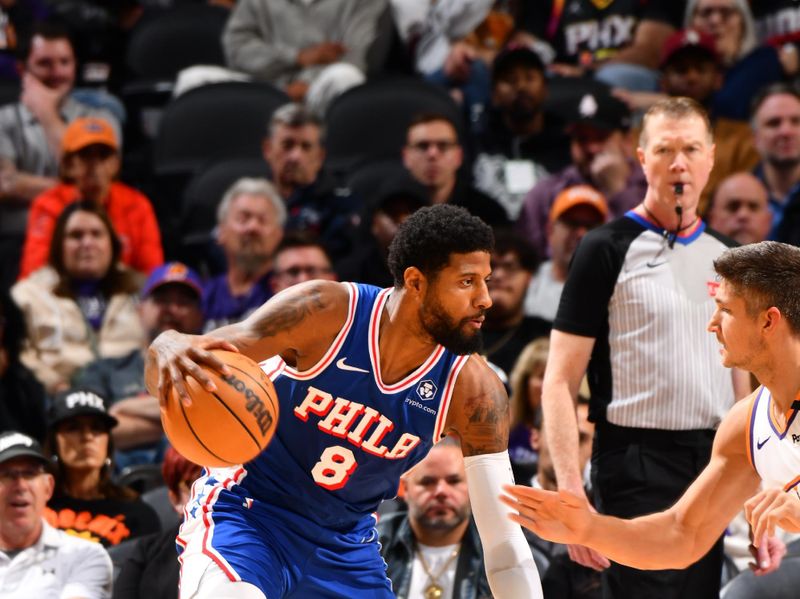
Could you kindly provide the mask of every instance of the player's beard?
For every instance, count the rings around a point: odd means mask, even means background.
[[[477,329],[472,335],[464,332],[464,327],[474,316],[455,322],[447,314],[439,302],[429,294],[420,310],[420,319],[425,330],[433,339],[437,343],[454,353],[460,355],[464,355],[481,352],[483,345],[481,330]]]

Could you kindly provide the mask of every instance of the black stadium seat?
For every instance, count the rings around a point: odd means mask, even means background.
[[[460,109],[447,92],[435,85],[417,78],[407,77],[398,77],[373,80],[353,88],[339,96],[330,106],[326,116],[326,164],[335,172],[349,172],[362,163],[387,159],[398,159],[404,142],[407,124],[414,115],[421,112],[438,112],[449,116],[463,134],[463,126]]]
[[[231,158],[258,158],[262,157],[261,146],[271,115],[276,108],[288,102],[289,98],[281,91],[267,83],[225,82],[193,88],[169,103],[164,111],[152,151],[152,189],[149,195],[153,202],[162,230],[162,240],[166,256],[176,256],[182,252],[179,246],[181,236],[173,234],[179,229],[182,212],[181,199],[190,178],[209,163]]]
[[[126,63],[138,80],[173,80],[179,71],[189,66],[200,64],[217,65],[224,65],[225,61],[221,43],[221,36],[230,11],[220,6],[199,4],[179,6],[165,11],[158,11],[149,18],[145,17],[132,31],[126,54]]]
[[[182,70],[193,65],[224,65],[224,56],[221,44],[221,36],[230,11],[224,7],[202,4],[193,4],[164,9],[148,9],[131,32],[125,55],[127,73],[121,89],[121,96],[130,117],[125,134],[127,145],[150,145],[153,139],[164,108],[171,99],[177,74]]]
[[[140,494],[164,484],[160,465],[156,464],[135,464],[124,468],[115,478],[115,483],[121,486],[130,487]]]
[[[209,161],[227,158],[248,157],[253,158],[261,156],[261,145],[267,129],[268,122],[274,110],[291,100],[282,91],[267,83],[235,82],[223,82],[195,88],[178,97],[167,106],[161,121],[154,151],[154,170],[157,175],[164,174],[192,173]]]
[[[379,194],[389,182],[400,181],[403,176],[408,173],[400,160],[390,159],[360,164],[351,174],[347,180],[352,193],[361,199],[365,207],[371,205]]]

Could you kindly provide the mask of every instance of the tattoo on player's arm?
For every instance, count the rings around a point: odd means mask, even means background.
[[[305,293],[281,298],[281,301],[271,306],[266,305],[263,312],[259,311],[248,328],[248,333],[256,340],[274,336],[280,333],[290,330],[311,315],[322,310],[326,307],[326,303],[323,299],[319,289],[311,288]]]
[[[465,402],[460,430],[462,449],[465,456],[499,452],[507,449],[509,420],[508,400],[505,392],[492,389],[470,398]]]

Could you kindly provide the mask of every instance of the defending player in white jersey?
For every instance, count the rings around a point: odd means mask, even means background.
[[[715,296],[717,308],[707,327],[719,339],[723,364],[752,372],[763,386],[735,405],[722,422],[716,434],[710,463],[674,506],[665,511],[628,520],[593,513],[587,501],[563,490],[557,493],[516,486],[508,486],[502,500],[519,513],[509,516],[541,537],[555,542],[588,546],[616,562],[640,569],[682,568],[695,561],[709,549],[743,505],[753,532],[753,542],[757,547],[779,527],[791,532],[800,532],[800,418],[795,418],[800,410],[800,248],[776,242],[762,242],[728,250],[713,263],[721,280]]]

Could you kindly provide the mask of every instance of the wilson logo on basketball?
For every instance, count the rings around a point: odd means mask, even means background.
[[[271,429],[273,421],[271,413],[266,408],[261,398],[240,379],[233,375],[221,376],[221,378],[237,391],[245,396],[246,401],[245,408],[255,417],[262,434],[266,434]]]

